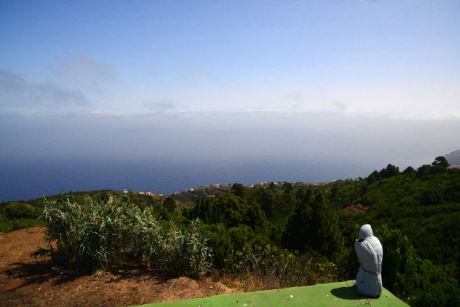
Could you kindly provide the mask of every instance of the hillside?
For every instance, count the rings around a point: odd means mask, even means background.
[[[121,266],[132,265],[134,259],[154,276],[167,273],[172,277],[191,276],[195,278],[211,274],[218,279],[225,275],[240,281],[241,288],[247,290],[262,290],[327,283],[354,278],[358,265],[353,246],[360,224],[371,223],[384,248],[383,277],[385,287],[403,300],[415,306],[432,305],[436,302],[444,306],[460,305],[460,249],[460,170],[448,168],[444,157],[437,157],[434,162],[415,169],[409,167],[402,171],[396,166],[389,164],[383,169],[374,171],[368,177],[318,184],[284,183],[262,183],[250,186],[240,184],[207,186],[166,196],[106,191],[71,193],[40,199],[0,204],[0,224],[4,232],[37,224],[50,226],[56,238],[60,238],[66,249],[54,250],[53,254],[64,266],[77,267],[91,263],[93,270],[114,270]],[[45,206],[51,214],[46,222],[38,217]],[[198,267],[196,260],[190,264],[189,257],[203,257]],[[157,237],[145,240],[156,233]]]
[[[174,198],[177,201],[183,203],[197,203],[200,199],[208,197],[214,197],[222,193],[231,191],[232,185],[230,184],[212,184],[189,189],[171,194],[170,197]],[[268,188],[272,186],[276,188],[281,189],[285,182],[269,182],[263,181],[247,186],[249,188]],[[304,188],[308,186],[319,185],[326,183],[318,183],[316,184],[300,182],[288,182],[295,188]]]
[[[446,155],[446,158],[447,160],[451,166],[455,166],[460,167],[460,149],[455,151],[454,151]]]

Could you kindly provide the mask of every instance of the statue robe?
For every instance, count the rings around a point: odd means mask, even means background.
[[[374,236],[370,225],[366,224],[361,227],[360,231],[359,238],[355,243],[355,250],[360,263],[360,267],[357,274],[356,281],[357,291],[362,295],[374,297],[379,297],[382,290],[382,283],[381,272],[383,256],[383,248],[378,238]]]

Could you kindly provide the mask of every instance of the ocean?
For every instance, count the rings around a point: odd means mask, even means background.
[[[362,176],[366,176],[372,171],[372,167],[354,163],[334,163],[323,161],[260,161],[256,160],[238,161],[229,160],[217,161],[139,160],[135,161],[109,159],[105,160],[85,159],[31,159],[12,161],[0,161],[0,201],[22,200],[57,194],[66,191],[86,191],[104,189],[146,191],[168,194],[203,185],[218,183],[235,183],[251,184],[261,181],[289,181],[318,182]]]

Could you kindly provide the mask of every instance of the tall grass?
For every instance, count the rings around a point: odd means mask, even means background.
[[[155,218],[151,208],[139,206],[130,202],[127,198],[111,196],[105,201],[87,198],[83,206],[69,199],[62,201],[45,201],[44,217],[48,227],[48,235],[50,240],[56,240],[57,244],[56,259],[65,265],[80,269],[94,270],[100,268],[113,268],[128,263],[134,262],[147,265],[158,272],[170,276],[199,276],[209,271],[211,267],[211,252],[207,245],[206,240],[199,231],[195,221],[188,227],[180,227],[171,222],[160,221]]]

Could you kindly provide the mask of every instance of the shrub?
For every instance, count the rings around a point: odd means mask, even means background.
[[[409,240],[397,229],[391,229],[384,225],[376,229],[376,233],[382,242],[384,250],[384,255],[382,269],[382,277],[384,286],[414,306],[459,306],[460,302],[460,289],[457,282],[454,277],[456,272],[453,268],[434,265],[428,260],[421,259],[416,252]]]
[[[0,216],[0,233],[3,232],[8,232],[12,230],[12,228],[11,221],[8,219]]]
[[[258,276],[265,280],[272,280],[272,287],[288,287],[306,285],[335,281],[337,280],[337,269],[335,265],[324,258],[316,257],[307,254],[299,255],[277,247],[273,245],[267,244],[264,246],[258,244],[253,246],[245,245],[243,249],[236,251],[232,262],[228,269],[235,275],[242,274],[248,276]]]
[[[26,203],[14,202],[9,202],[4,208],[4,215],[10,219],[25,218],[35,218],[39,216],[39,211],[31,205]]]
[[[141,237],[139,244],[144,245],[142,249],[150,265],[158,271],[168,276],[177,276],[184,275],[197,277],[210,271],[211,267],[211,251],[206,244],[207,240],[203,238],[198,227],[198,222],[193,222],[187,230],[179,228],[175,223],[166,223],[158,224],[151,223],[150,227],[144,227],[140,228],[136,235]]]
[[[158,221],[154,216],[152,209],[129,203],[126,198],[110,196],[107,200],[95,200],[88,198],[83,206],[69,200],[61,201],[45,201],[44,215],[48,228],[48,235],[50,240],[57,239],[57,248],[56,259],[64,265],[91,270],[99,268],[112,268],[133,261],[140,262],[144,261],[157,271],[169,276],[177,276],[181,275],[196,276],[206,273],[211,267],[210,251],[195,222],[188,228],[180,228],[172,223]]]

